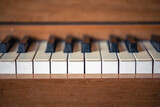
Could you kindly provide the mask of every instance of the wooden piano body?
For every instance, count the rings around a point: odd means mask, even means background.
[[[50,34],[54,34],[64,39],[67,34],[71,34],[79,38],[81,38],[84,34],[88,34],[97,39],[108,39],[108,34],[114,34],[122,38],[125,38],[126,34],[131,34],[141,39],[150,39],[150,34],[160,34],[160,2],[156,0],[136,0],[132,1],[128,0],[120,0],[109,1],[101,0],[97,1],[89,0],[81,0],[83,1],[73,0],[66,1],[60,0],[59,1],[53,0],[47,0],[49,1],[41,0],[42,1],[37,0],[31,1],[23,0],[9,1],[1,0],[0,9],[0,39],[2,39],[8,34],[13,34],[19,38],[26,34],[31,35],[39,39],[47,40]],[[53,79],[0,79],[0,106],[5,107],[38,106],[48,106],[52,107],[63,106],[71,106],[75,107],[88,106],[102,107],[107,106],[150,106],[160,106],[160,79],[151,77],[133,78],[126,78],[124,77],[120,78],[99,78],[77,79]]]

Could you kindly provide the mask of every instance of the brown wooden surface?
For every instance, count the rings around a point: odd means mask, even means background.
[[[64,39],[68,34],[70,34],[79,38],[82,38],[83,35],[86,34],[98,39],[110,39],[108,38],[110,34],[114,34],[124,39],[128,33],[129,34],[133,35],[141,39],[150,39],[151,34],[156,34],[160,35],[160,25],[0,25],[0,39],[2,39],[8,34],[12,34],[16,36],[21,38],[22,37],[26,34],[30,35],[39,39],[45,40],[49,40],[48,39],[51,34],[54,34]]]
[[[110,21],[115,22],[126,21],[124,22],[133,21],[131,22],[140,21],[160,21],[160,1],[158,0],[0,0],[0,22],[18,22],[16,21],[23,22],[77,22],[92,21],[101,22],[105,21],[110,22]]]
[[[60,79],[55,80],[53,79],[43,79],[39,80],[39,79],[35,80],[19,79],[11,80],[13,79],[7,80],[0,80],[0,106],[3,107],[23,107],[21,106],[28,107],[30,106],[35,107],[65,107],[63,106],[71,107],[69,106],[76,107],[89,107],[87,106],[96,107],[104,107],[109,106],[118,107],[120,106],[125,107],[123,106],[129,107],[127,106],[136,107],[147,107],[160,106],[160,79],[70,79],[66,80]]]

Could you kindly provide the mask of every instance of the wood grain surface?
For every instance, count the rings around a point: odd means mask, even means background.
[[[6,35],[11,34],[12,34],[20,38],[21,38],[26,34],[30,35],[39,39],[45,40],[49,40],[48,39],[51,34],[53,34],[63,39],[68,35],[70,34],[76,37],[81,39],[82,38],[84,34],[86,34],[94,38],[99,39],[104,39],[102,40],[108,39],[109,35],[112,34],[113,34],[123,39],[125,38],[127,34],[130,34],[139,38],[140,39],[150,39],[151,35],[154,34],[160,35],[160,25],[0,25],[0,40],[2,40]]]
[[[34,107],[54,107],[65,107],[63,106],[72,107],[86,107],[90,106],[95,107],[102,107],[111,106],[115,107],[124,106],[129,107],[127,106],[136,107],[147,107],[160,106],[160,79],[71,79],[65,80],[55,79],[57,80],[52,79],[30,80],[23,79],[11,80],[13,79],[7,80],[0,80],[0,106],[3,107],[29,107],[27,106]]]
[[[130,21],[132,22],[143,21],[160,21],[160,1],[158,0],[0,0],[0,22],[96,22],[120,22],[122,21],[126,22]]]

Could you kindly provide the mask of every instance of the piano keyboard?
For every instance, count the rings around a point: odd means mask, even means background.
[[[74,76],[79,75],[80,78],[91,77],[87,75],[92,75],[96,77],[101,78],[105,75],[106,77],[112,75],[119,75],[123,74],[130,75],[137,75],[141,74],[146,75],[152,75],[160,74],[160,37],[156,36],[152,36],[151,41],[142,40],[138,40],[132,36],[127,36],[126,40],[120,40],[114,36],[110,36],[110,39],[106,41],[102,41],[94,40],[87,36],[84,36],[83,40],[77,40],[71,36],[67,36],[66,41],[60,40],[51,35],[48,41],[39,41],[35,40],[29,36],[26,36],[18,43],[15,38],[11,36],[7,36],[5,39],[0,42],[0,78],[6,77],[4,76],[9,75],[15,75],[15,79],[19,77],[19,75],[23,75],[22,77],[26,76],[31,75],[31,77],[36,77],[36,75],[42,75],[42,76],[46,75],[55,77],[55,78],[59,76],[63,78],[66,78],[70,76],[74,78]]]

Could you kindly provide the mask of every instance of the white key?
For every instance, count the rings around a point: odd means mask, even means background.
[[[122,74],[135,74],[135,59],[132,53],[129,53],[124,42],[120,42],[119,45],[119,53],[117,53],[119,60],[119,73]]]
[[[136,60],[136,72],[137,74],[142,73],[152,73],[152,59],[148,53],[145,49],[142,43],[140,42],[138,42],[137,46],[138,44],[138,53],[133,53],[134,56]]]
[[[111,73],[116,74],[114,73],[118,74],[118,59],[116,53],[110,53],[109,50],[107,41],[102,41],[101,43],[100,41],[100,46],[102,61],[102,73],[105,74],[113,74]]]
[[[2,57],[0,59],[0,74],[16,74],[16,62],[15,62],[17,57],[18,57],[19,54],[17,52],[18,46],[18,42],[16,45],[15,43],[11,49],[10,49],[8,53],[4,53]]]
[[[56,49],[56,50],[53,54],[51,58],[51,74],[67,74],[67,59],[68,53],[63,53],[65,43],[63,42],[59,43],[58,42]]]
[[[81,54],[81,43],[80,42],[76,42],[74,46],[73,53],[69,53],[68,58],[68,74],[84,74],[84,57],[82,52]]]
[[[39,43],[35,43],[31,44],[31,45],[27,52],[25,53],[20,53],[19,57],[17,59],[17,74],[32,74],[33,72],[33,59],[36,53]]]
[[[153,73],[160,73],[160,53],[155,50],[155,49],[149,41],[143,41],[143,43],[145,47],[153,59],[154,63],[153,61]]]
[[[99,49],[98,42],[93,42],[91,48],[92,48],[90,53],[85,53],[85,73],[88,74],[101,74],[101,59]]]
[[[47,44],[47,43],[48,42],[44,41],[40,43],[39,49],[38,49],[34,59],[34,74],[49,74],[50,72],[50,61],[51,53],[45,53],[46,48]]]

